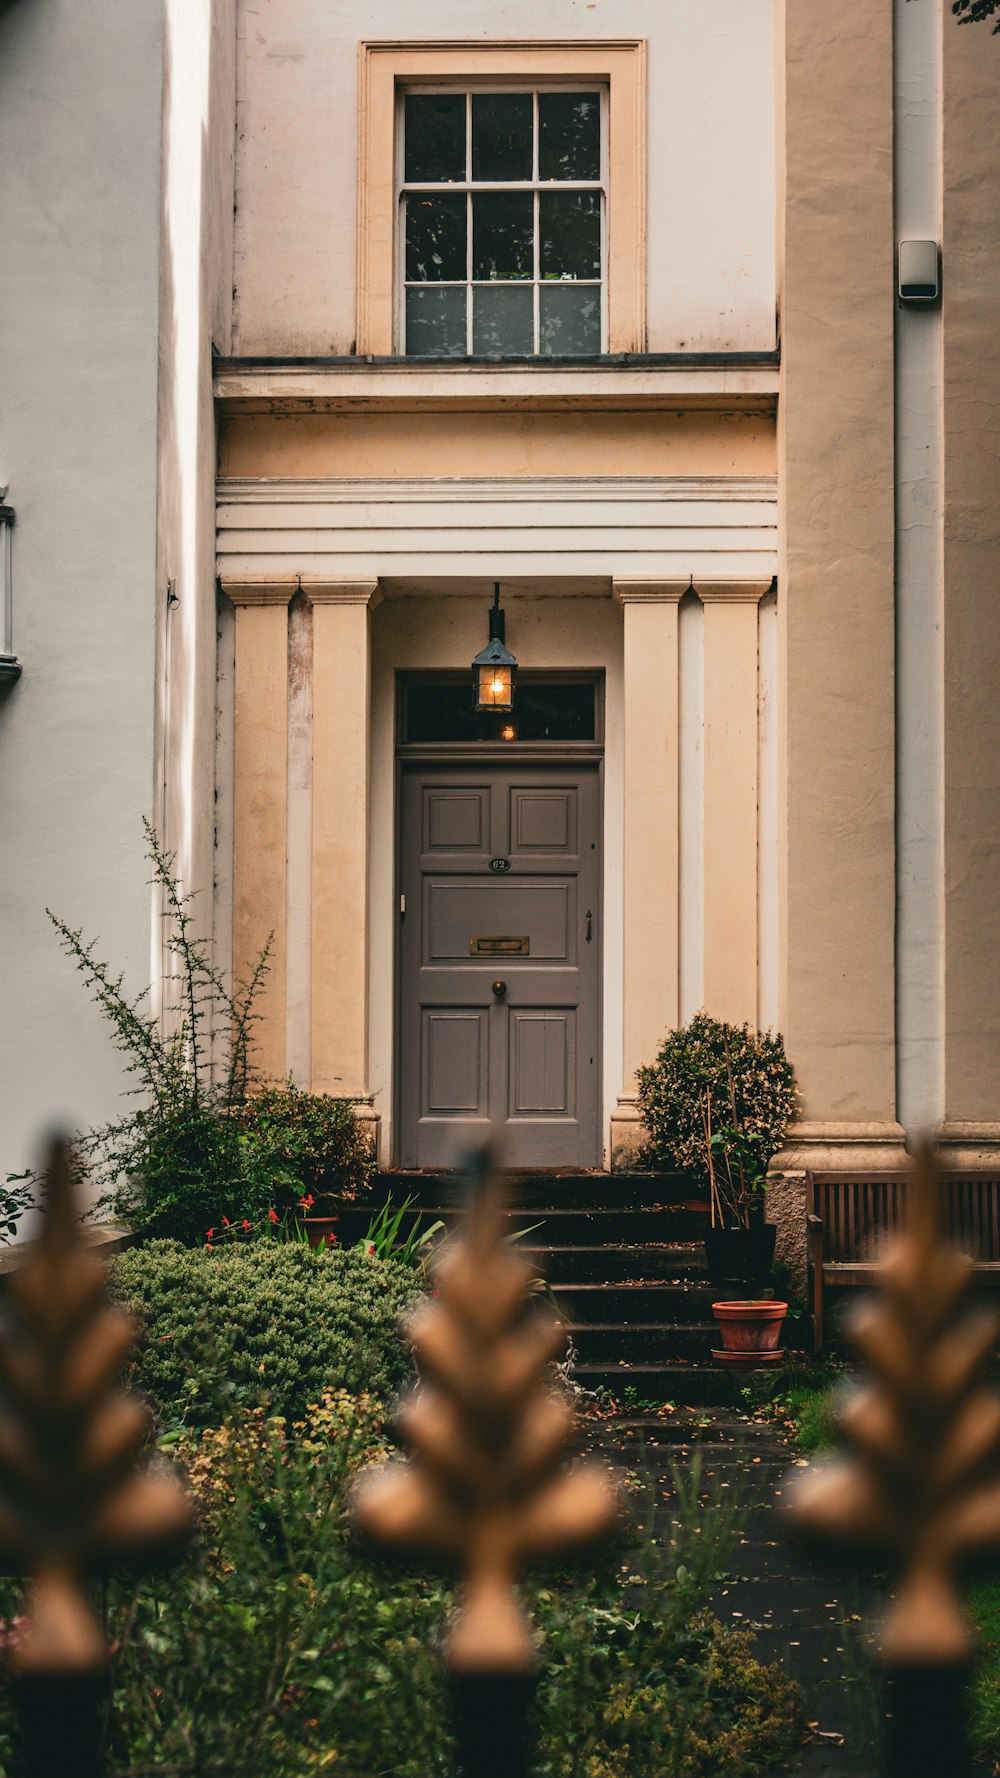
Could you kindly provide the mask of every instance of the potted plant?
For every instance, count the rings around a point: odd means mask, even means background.
[[[652,1064],[637,1070],[639,1107],[657,1164],[687,1170],[707,1189],[710,1215],[706,1252],[710,1280],[719,1287],[738,1286],[743,1290],[768,1283],[777,1231],[764,1218],[767,1166],[783,1140],[796,1103],[795,1079],[780,1034],[727,1023],[700,1012],[685,1026],[667,1033]]]
[[[340,1209],[368,1187],[374,1168],[372,1149],[364,1123],[357,1118],[353,1101],[307,1092],[290,1081],[260,1088],[248,1101],[241,1120],[243,1141],[254,1164],[267,1166],[279,1211],[304,1230],[311,1247],[328,1246],[335,1237]]]

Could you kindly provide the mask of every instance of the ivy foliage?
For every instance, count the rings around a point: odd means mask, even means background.
[[[995,15],[1000,9],[1000,0],[952,0],[952,13],[957,17],[960,24],[979,23]],[[1000,21],[993,28],[993,34],[1000,34]]]

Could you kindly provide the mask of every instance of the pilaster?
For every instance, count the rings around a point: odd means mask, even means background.
[[[376,578],[305,583],[302,590],[313,605],[313,653],[312,1008],[311,1043],[313,1090],[368,1100],[368,967],[369,743],[371,654],[370,613],[381,597]]]

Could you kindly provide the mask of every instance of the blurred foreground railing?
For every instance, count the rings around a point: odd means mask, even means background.
[[[114,1563],[143,1561],[183,1544],[191,1525],[191,1506],[170,1473],[150,1473],[137,1461],[149,1434],[145,1408],[118,1388],[122,1362],[137,1333],[131,1321],[104,1302],[105,1267],[81,1245],[66,1144],[56,1142],[48,1158],[46,1211],[40,1239],[23,1269],[9,1276],[0,1349],[0,1561],[7,1570],[27,1576],[24,1630],[11,1656],[24,1737],[27,1778],[95,1778],[100,1769],[98,1725],[108,1657],[105,1635],[89,1603],[91,1580]]]
[[[501,1191],[482,1158],[463,1233],[446,1248],[436,1271],[437,1295],[410,1327],[422,1382],[399,1414],[410,1461],[386,1466],[365,1481],[357,1498],[357,1523],[367,1539],[399,1555],[447,1562],[459,1580],[459,1603],[447,1652],[463,1778],[528,1778],[528,1722],[536,1678],[534,1639],[517,1597],[517,1577],[529,1565],[609,1535],[618,1516],[616,1493],[602,1468],[566,1462],[572,1435],[571,1409],[545,1385],[546,1369],[563,1337],[556,1320],[530,1301],[533,1268],[502,1238]],[[1000,1547],[1000,1401],[980,1383],[981,1366],[1000,1330],[1000,1318],[969,1301],[970,1265],[945,1240],[941,1184],[929,1149],[916,1162],[906,1235],[881,1272],[879,1291],[856,1321],[854,1338],[872,1374],[840,1415],[848,1456],[812,1472],[791,1513],[796,1536],[893,1570],[895,1590],[879,1636],[890,1718],[883,1761],[887,1778],[967,1778],[964,1699],[973,1641],[959,1591],[966,1566]],[[107,1647],[89,1598],[94,1579],[112,1563],[149,1561],[183,1545],[192,1521],[186,1497],[170,1473],[143,1468],[148,1417],[118,1386],[121,1364],[136,1330],[104,1301],[104,1267],[80,1241],[65,1146],[51,1153],[43,1237],[8,1284],[0,1334],[0,1562],[27,1577],[27,1629],[12,1656],[29,1778],[100,1778],[99,1717],[106,1693]]]
[[[852,1339],[871,1372],[870,1381],[854,1391],[840,1411],[839,1427],[849,1454],[817,1469],[795,1490],[790,1517],[794,1534],[820,1547],[838,1548],[892,1570],[892,1596],[878,1634],[879,1657],[885,1673],[887,1717],[883,1765],[888,1778],[964,1778],[970,1770],[965,1701],[974,1652],[973,1632],[962,1602],[960,1583],[973,1563],[1000,1549],[1000,1400],[980,1383],[982,1367],[1000,1332],[1000,1314],[969,1301],[973,1261],[957,1252],[947,1240],[945,1186],[929,1144],[919,1149],[907,1197],[907,1229],[878,1272],[879,1290],[852,1318]]]

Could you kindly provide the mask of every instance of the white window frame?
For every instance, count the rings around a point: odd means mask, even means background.
[[[540,271],[539,194],[545,191],[600,191],[600,280],[572,280],[573,285],[599,286],[601,330],[599,356],[609,351],[608,259],[609,255],[609,86],[606,80],[567,77],[564,81],[513,78],[458,82],[410,81],[397,87],[394,164],[396,204],[394,305],[393,326],[397,353],[407,356],[405,312],[405,196],[410,192],[463,192],[467,193],[466,274],[465,282],[445,281],[426,286],[430,288],[461,288],[466,290],[466,357],[473,357],[474,292],[477,287],[494,287],[515,282],[521,288],[526,280],[473,280],[472,193],[493,191],[534,192],[533,245],[533,330],[536,347],[530,356],[545,364],[559,364],[562,355],[538,351],[540,336]],[[532,125],[533,161],[531,180],[484,181],[408,182],[404,179],[404,123],[405,99],[408,94],[453,94],[460,92],[466,97],[466,169],[472,171],[472,97],[484,93],[530,92],[533,97]],[[598,180],[541,180],[538,176],[538,94],[548,92],[599,94],[600,106],[600,164]],[[490,362],[505,363],[505,354],[488,354]]]

